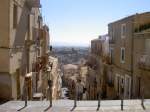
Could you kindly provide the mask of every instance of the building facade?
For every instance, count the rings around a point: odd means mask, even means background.
[[[89,95],[89,99],[98,99],[98,95],[100,95],[103,97],[101,98],[106,98],[106,74],[107,68],[106,64],[109,63],[109,57],[108,59],[109,54],[109,50],[108,35],[102,35],[104,36],[99,36],[99,38],[97,39],[92,40],[91,43],[91,53],[89,57],[89,59],[88,66],[89,64],[87,79],[87,83],[89,79],[90,81],[90,82],[86,84]]]
[[[63,73],[63,77],[62,75],[63,83],[63,87],[67,87],[69,89],[69,93],[68,97],[71,99],[74,99],[75,97],[75,90],[77,79],[79,76],[79,72],[78,65],[70,64],[65,64],[67,65],[63,65],[63,71],[62,69]]]
[[[146,98],[150,98],[150,88],[149,84],[150,78],[150,30],[143,30],[145,31],[141,31],[134,34],[134,43],[133,41],[134,46],[134,50],[133,55],[134,58],[133,63],[134,61],[133,68],[133,97],[135,98],[139,98],[143,96]]]
[[[43,85],[39,86],[38,80],[40,76],[40,75],[37,74],[44,74],[43,71],[45,71],[45,67],[47,62],[48,57],[49,43],[49,32],[48,27],[43,25],[43,22],[40,10],[41,5],[40,4],[40,0],[2,0],[0,4],[1,13],[0,30],[1,35],[0,40],[0,87],[2,91],[0,93],[0,98],[9,100],[12,99],[19,99],[24,98],[25,94],[25,89],[26,87],[28,99],[32,99],[33,94],[39,91],[38,87],[43,87],[41,86]],[[25,75],[28,74],[27,76]]]
[[[148,77],[149,72],[143,73],[146,71],[141,72],[141,68],[137,66],[139,62],[140,59],[138,55],[145,51],[148,47],[148,38],[147,34],[144,33],[143,35],[138,34],[135,32],[147,30],[149,28],[150,18],[150,14],[149,12],[141,14],[140,14],[136,14],[122,19],[115,22],[109,24],[108,27],[108,32],[110,39],[109,38],[110,48],[110,54],[111,64],[108,65],[109,69],[107,75],[109,80],[112,81],[112,85],[109,86],[109,83],[107,83],[108,87],[107,97],[112,99],[121,98],[129,99],[131,98],[135,98],[139,97],[141,92],[141,87],[139,90],[139,86],[147,87],[148,88],[144,83],[146,78],[143,77]],[[145,95],[148,96],[148,89],[145,89]],[[139,75],[144,80],[140,80]],[[142,76],[140,74],[146,74]]]

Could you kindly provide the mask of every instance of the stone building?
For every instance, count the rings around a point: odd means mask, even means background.
[[[49,63],[49,57],[50,53],[49,48],[49,41],[50,37],[49,34],[49,30],[48,26],[44,25],[43,24],[42,28],[39,29],[39,38],[37,40],[37,60],[34,67],[35,67],[34,72],[36,72],[37,77],[36,92],[37,93],[41,92],[42,93],[44,97],[46,97],[47,79],[47,71]]]
[[[91,53],[89,57],[89,59],[88,66],[89,64],[87,79],[87,83],[89,79],[90,81],[90,82],[86,84],[89,95],[89,99],[97,99],[99,94],[101,94],[102,98],[103,98],[107,97],[105,96],[106,92],[106,65],[104,64],[109,63],[108,57],[109,55],[109,50],[108,35],[102,35],[104,36],[99,36],[99,38],[97,39],[92,40],[91,43]]]
[[[108,32],[110,39],[109,38],[110,50],[110,55],[111,63],[107,64],[108,68],[107,75],[107,81],[108,79],[107,86],[107,97],[111,99],[120,98],[122,97],[126,99],[135,98],[139,98],[141,95],[141,91],[147,98],[150,96],[149,92],[149,74],[150,74],[147,68],[149,65],[149,53],[148,55],[149,49],[149,37],[150,19],[150,13],[146,11],[146,13],[131,15],[133,16],[126,17],[122,19],[109,24],[108,27]],[[141,88],[145,87],[143,92]]]
[[[133,48],[134,46],[133,57],[134,57],[133,64],[133,97],[136,98],[140,98],[143,94],[145,98],[150,98],[150,83],[149,85],[150,79],[150,26],[149,24],[149,29],[145,29],[145,30],[134,33]]]
[[[63,86],[68,88],[69,90],[69,95],[70,99],[74,99],[75,93],[75,87],[77,80],[77,79],[79,76],[79,74],[78,65],[70,64],[65,64],[67,65],[63,65]]]
[[[49,57],[49,62],[52,63],[53,66],[52,67],[51,71],[49,75],[52,75],[50,76],[53,83],[52,84],[52,98],[55,99],[59,99],[61,95],[61,91],[62,83],[61,75],[59,69],[59,67],[58,58],[57,58],[50,56]],[[47,86],[48,88],[48,85]]]
[[[40,0],[1,0],[0,3],[0,14],[1,12],[0,31],[1,35],[0,40],[0,89],[1,87],[0,95],[0,99],[19,99],[24,97],[25,93],[24,89],[27,88],[27,93],[28,99],[32,99],[33,94],[37,92],[38,92],[38,85],[37,80],[41,76],[37,75],[43,73],[39,73],[45,70],[45,68],[47,61],[48,57],[49,35],[48,27],[47,26],[43,26],[43,23],[41,13],[39,8],[41,7],[40,2]],[[25,75],[28,74],[27,76]]]
[[[71,64],[70,64],[63,65],[63,69],[62,67],[63,71],[62,69],[63,73],[63,81],[64,79],[63,85],[65,86],[69,85],[68,81],[70,77],[74,76],[76,76],[74,75],[79,76],[78,65]]]

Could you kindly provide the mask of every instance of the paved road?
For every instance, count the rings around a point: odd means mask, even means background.
[[[145,100],[145,102],[144,104],[146,109],[144,110],[142,106],[141,105],[141,101],[139,100],[127,100],[125,101],[124,102],[124,110],[123,112],[150,112],[150,100]],[[70,111],[73,107],[73,105],[74,101],[70,100],[58,100],[53,102],[53,107],[47,110],[47,112],[70,112]],[[29,101],[28,104],[28,106],[22,109],[21,112],[44,112],[45,108],[46,110],[49,105],[49,102],[47,101]],[[77,106],[74,110],[74,112],[96,112],[97,106],[97,101],[79,101],[77,102]],[[120,102],[121,101],[117,100],[109,101],[101,101],[101,106],[99,112],[121,112]],[[24,106],[24,102],[22,101],[11,101],[1,105],[0,106],[0,112],[15,112],[20,109]]]

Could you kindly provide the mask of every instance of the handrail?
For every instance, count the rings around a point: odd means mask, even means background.
[[[123,112],[123,108],[124,100],[122,96],[121,101],[121,109]]]
[[[98,104],[97,111],[99,111],[101,98],[101,92],[99,92],[98,95]]]
[[[74,96],[75,94],[74,99],[74,105],[72,109],[70,110],[73,111],[77,106],[77,93],[76,86],[74,92],[75,92]]]
[[[144,110],[146,109],[144,105],[144,88],[142,88],[142,92],[143,94],[141,96],[141,105]]]
[[[49,107],[44,110],[44,111],[48,111],[52,106],[52,80],[48,80],[49,92]]]
[[[52,107],[52,80],[48,80],[49,92],[49,93],[50,99],[49,97],[50,105],[48,106]]]
[[[23,107],[16,111],[20,111],[27,107],[28,95],[27,82],[25,79],[25,89],[24,87],[25,91],[25,103],[24,107]]]

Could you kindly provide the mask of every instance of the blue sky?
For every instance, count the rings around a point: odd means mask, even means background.
[[[90,45],[90,40],[91,40],[98,37],[98,35],[102,35],[107,33],[107,27],[108,23],[112,22],[127,16],[137,13],[145,12],[150,11],[150,0],[41,0],[42,8],[42,14],[44,18],[44,22],[49,26],[50,30],[51,40],[51,44],[55,46],[61,45],[74,46],[86,46]]]

